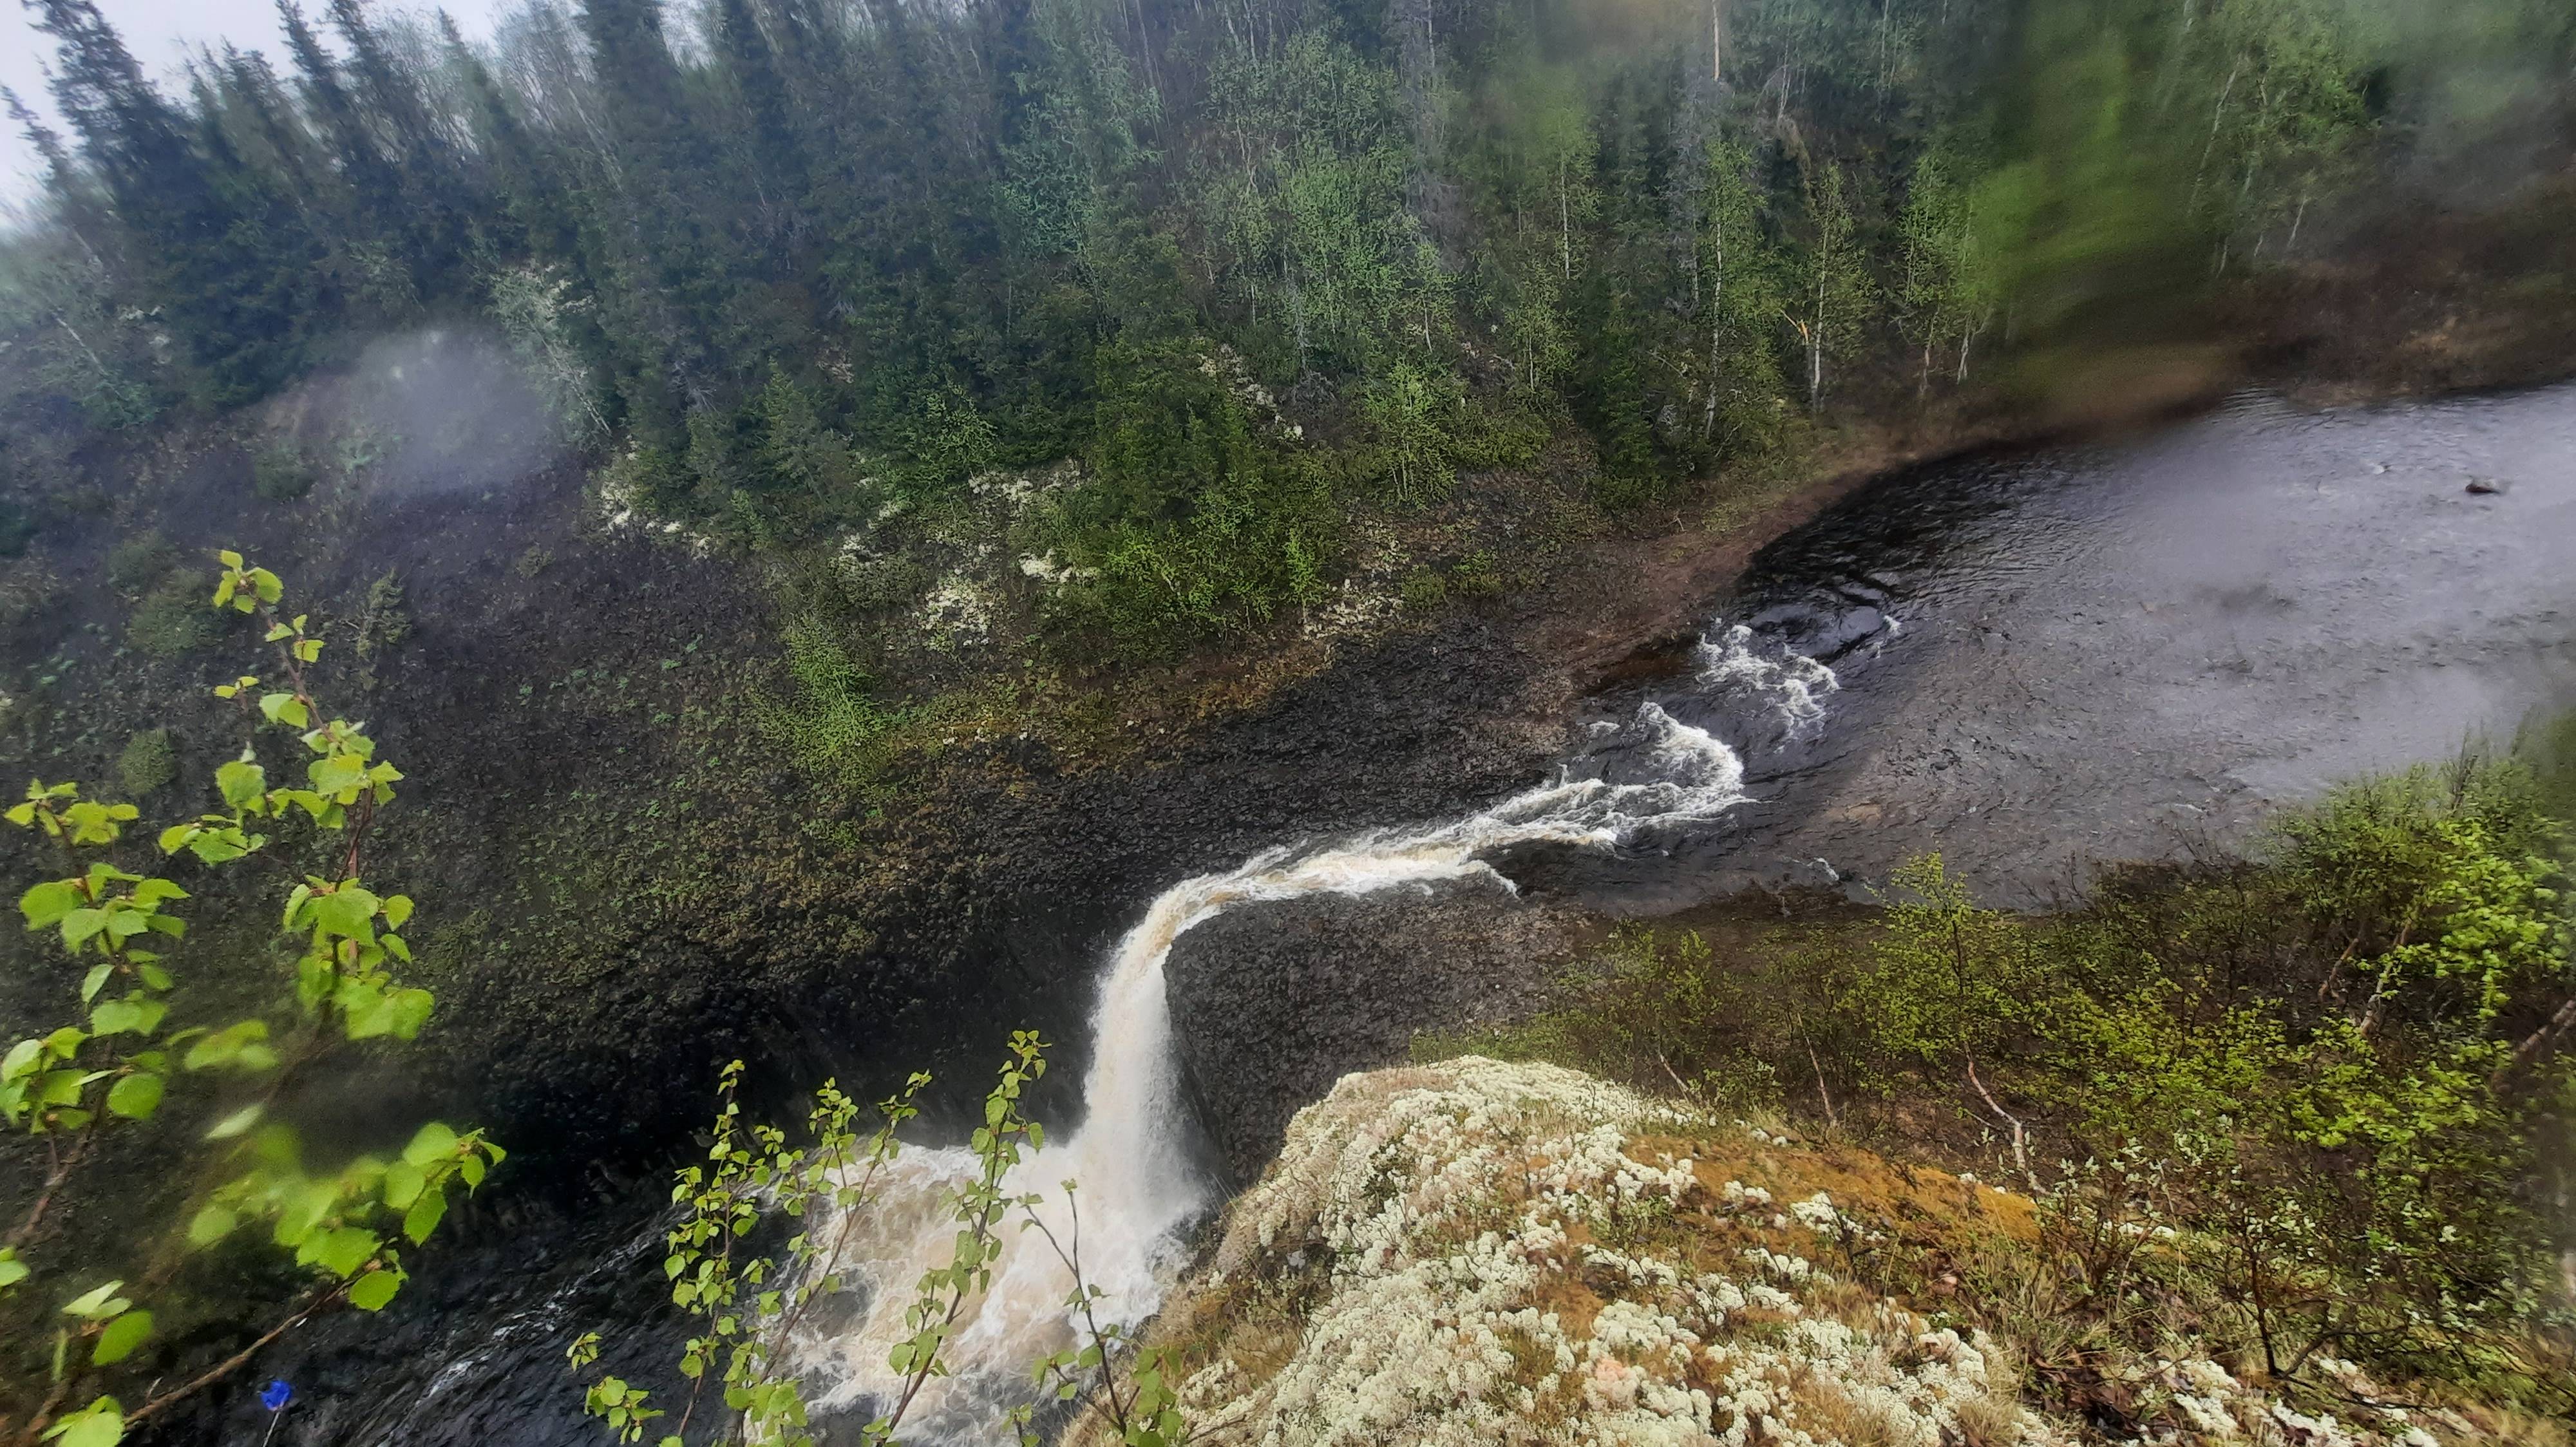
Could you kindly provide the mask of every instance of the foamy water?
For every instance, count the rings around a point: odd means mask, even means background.
[[[1745,801],[1743,761],[1732,746],[1648,701],[1624,724],[1606,724],[1547,781],[1473,815],[1426,829],[1375,831],[1325,845],[1268,850],[1228,872],[1191,878],[1162,893],[1110,954],[1093,1019],[1096,1047],[1083,1087],[1084,1121],[1023,1161],[1005,1189],[1045,1195],[1050,1228],[1070,1240],[1060,1182],[1076,1183],[1084,1276],[1103,1291],[1100,1319],[1133,1325],[1153,1313],[1176,1264],[1183,1231],[1216,1204],[1213,1185],[1194,1168],[1162,971],[1172,944],[1189,928],[1238,904],[1325,894],[1355,895],[1476,878],[1512,885],[1484,857],[1529,842],[1610,849],[1646,829],[1707,821]],[[809,1381],[830,1384],[817,1405],[844,1409],[899,1388],[887,1356],[910,1332],[903,1317],[920,1274],[952,1253],[954,1189],[976,1171],[966,1150],[906,1150],[858,1229],[843,1275],[870,1298],[854,1324],[792,1345]],[[1043,1238],[1012,1223],[1006,1228],[990,1291],[969,1305],[951,1340],[953,1376],[931,1383],[915,1401],[903,1435],[915,1440],[977,1445],[1011,1441],[1002,1414],[1027,1397],[1030,1363],[1074,1341],[1065,1303],[1073,1282]],[[1836,683],[1831,670],[1802,656],[1761,657],[1749,628],[1722,628],[1701,646],[1700,688],[1768,707],[1771,728],[1792,736],[1813,726]]]

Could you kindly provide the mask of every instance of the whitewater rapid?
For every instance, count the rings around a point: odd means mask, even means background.
[[[1104,1293],[1099,1317],[1128,1326],[1152,1315],[1175,1268],[1184,1230],[1213,1207],[1215,1189],[1191,1158],[1192,1125],[1181,1088],[1162,971],[1174,942],[1190,928],[1238,904],[1486,879],[1513,887],[1485,858],[1507,847],[1539,843],[1613,849],[1646,831],[1705,822],[1746,801],[1744,761],[1733,746],[1647,701],[1627,721],[1595,723],[1583,747],[1539,785],[1465,818],[1423,829],[1373,831],[1326,844],[1267,850],[1230,871],[1187,879],[1162,893],[1110,954],[1093,1018],[1096,1045],[1084,1088],[1084,1120],[1023,1161],[1006,1190],[1044,1195],[1051,1230],[1069,1236],[1061,1183],[1076,1184],[1083,1272]],[[912,1334],[903,1316],[921,1272],[952,1253],[954,1189],[976,1169],[965,1149],[905,1150],[856,1229],[843,1277],[866,1298],[853,1321],[812,1331],[792,1347],[809,1382],[829,1382],[817,1406],[850,1409],[897,1386],[888,1353]],[[926,1388],[904,1423],[907,1439],[978,1446],[1011,1441],[1002,1414],[1028,1397],[1029,1365],[1073,1341],[1066,1300],[1072,1281],[1041,1237],[1008,1225],[990,1290],[959,1320],[950,1352],[955,1374]],[[1749,627],[1717,628],[1700,646],[1695,695],[1726,701],[1728,717],[1755,721],[1756,748],[1810,732],[1838,681],[1826,665],[1793,653],[1762,653]]]

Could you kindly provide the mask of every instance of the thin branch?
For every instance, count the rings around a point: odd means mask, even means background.
[[[1967,1078],[1989,1109],[2009,1127],[2016,1166],[2021,1172],[2035,1194],[2041,1188],[2029,1164],[2026,1146],[2026,1130],[2023,1123],[2000,1105],[1978,1076],[1973,1056],[1966,1056],[1964,1060]]]
[[[128,1427],[152,1418],[182,1400],[221,1380],[245,1365],[261,1350],[323,1309],[335,1303],[345,1295],[349,1283],[340,1282],[319,1293],[304,1306],[243,1349],[180,1387],[155,1397],[124,1418]]]
[[[0,1244],[13,1248],[24,1245],[35,1237],[45,1215],[59,1190],[87,1156],[107,1115],[102,1111],[95,1114],[74,1145],[67,1152],[59,1145],[57,1136],[47,1135],[49,1165],[46,1181],[25,1216]]]

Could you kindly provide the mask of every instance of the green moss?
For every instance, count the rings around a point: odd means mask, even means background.
[[[132,734],[119,756],[116,767],[119,784],[127,798],[137,798],[148,795],[170,784],[177,776],[177,754],[168,728],[153,728]]]

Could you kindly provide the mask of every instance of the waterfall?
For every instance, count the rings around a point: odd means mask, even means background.
[[[1134,1324],[1153,1313],[1176,1262],[1182,1230],[1214,1206],[1213,1187],[1193,1167],[1162,969],[1173,943],[1191,927],[1238,904],[1322,894],[1354,895],[1482,877],[1512,887],[1484,856],[1520,843],[1612,848],[1648,829],[1706,821],[1745,801],[1743,761],[1728,744],[1648,701],[1626,723],[1599,722],[1582,748],[1546,781],[1483,811],[1430,829],[1373,831],[1322,846],[1273,848],[1229,871],[1185,880],[1160,895],[1111,953],[1093,1018],[1095,1044],[1080,1126],[1027,1156],[1005,1189],[1047,1196],[1051,1229],[1067,1234],[1060,1182],[1076,1183],[1084,1275],[1105,1293],[1101,1318]],[[855,1321],[815,1330],[793,1345],[823,1408],[851,1408],[896,1386],[887,1354],[909,1335],[903,1316],[918,1276],[951,1249],[951,1191],[976,1170],[968,1151],[907,1149],[881,1179],[884,1190],[858,1227],[843,1276],[868,1292]],[[956,1375],[931,1384],[916,1401],[902,1435],[913,1440],[975,1445],[1010,1441],[1001,1414],[1026,1396],[1029,1364],[1073,1340],[1064,1303],[1072,1282],[1042,1238],[1009,1224],[990,1288],[960,1319],[949,1353]],[[1702,643],[1698,683],[1702,696],[1755,712],[1775,739],[1804,733],[1821,713],[1818,697],[1836,686],[1832,671],[1806,657],[1757,655],[1751,630],[1737,625]]]

